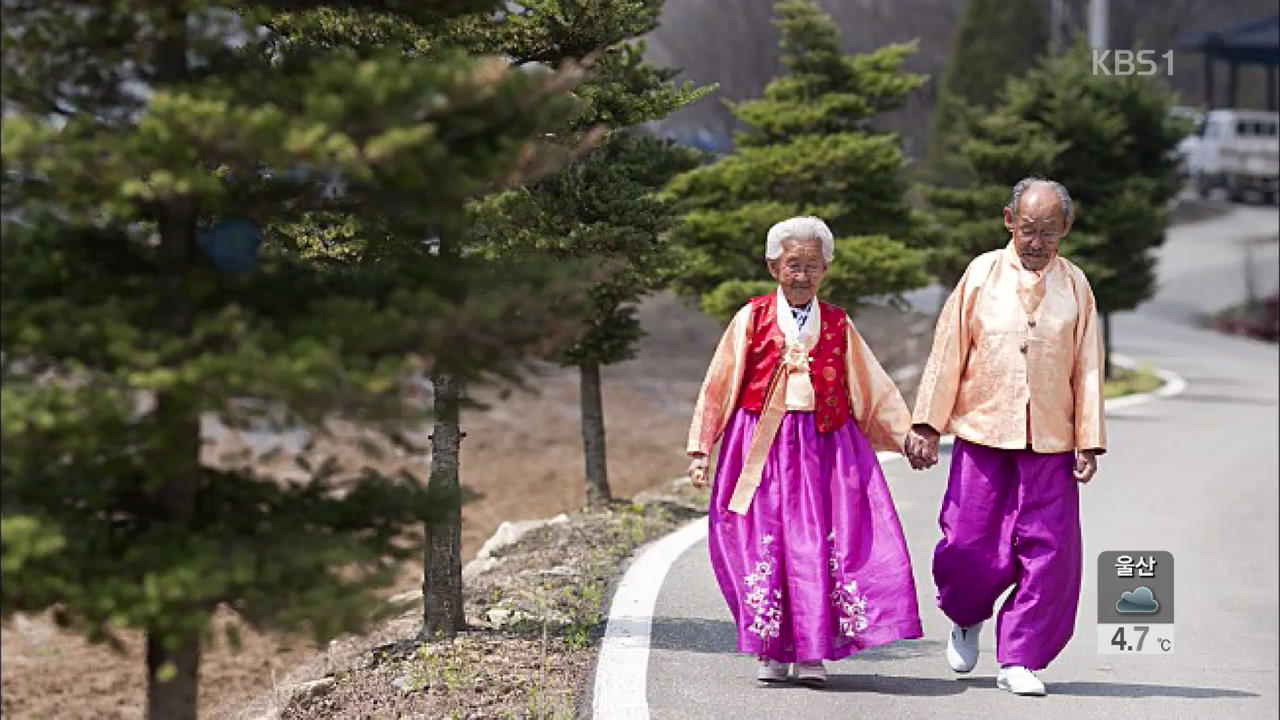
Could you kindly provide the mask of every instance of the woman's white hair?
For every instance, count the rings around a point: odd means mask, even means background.
[[[767,260],[775,260],[782,254],[784,241],[799,241],[816,240],[821,243],[824,260],[829,264],[834,260],[834,237],[832,232],[824,221],[814,216],[801,216],[791,218],[777,223],[771,227],[767,234],[765,256]]]

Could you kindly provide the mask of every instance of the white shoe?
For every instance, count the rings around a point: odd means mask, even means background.
[[[763,660],[758,664],[757,675],[757,680],[764,682],[784,682],[788,680],[789,672],[789,664],[770,660]]]
[[[824,664],[820,661],[804,662],[796,663],[795,668],[797,682],[808,684],[822,685],[826,683],[828,678]]]
[[[970,626],[961,626],[954,623],[950,635],[946,653],[947,659],[952,669],[959,673],[968,673],[975,667],[979,654],[979,637],[983,623],[979,622]]]
[[[1017,695],[1042,696],[1047,693],[1044,684],[1035,676],[1033,672],[1022,666],[1007,666],[1000,668],[997,678],[997,687]]]

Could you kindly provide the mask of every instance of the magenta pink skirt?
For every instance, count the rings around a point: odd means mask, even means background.
[[[740,408],[731,418],[722,439],[709,512],[710,532],[708,543],[712,567],[737,627],[737,650],[782,662],[842,659],[867,648],[922,636],[911,564],[899,519],[874,451],[852,421],[829,433],[818,432],[812,412],[788,412],[783,419],[763,471],[762,481],[745,516],[726,511],[760,415]]]

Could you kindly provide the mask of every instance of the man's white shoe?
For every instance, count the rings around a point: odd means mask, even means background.
[[[813,662],[800,662],[795,665],[796,680],[801,683],[812,684],[826,684],[828,677],[824,664],[820,661]]]
[[[757,680],[764,682],[784,682],[788,680],[789,672],[789,664],[770,660],[764,660],[759,663],[757,671]]]
[[[1000,668],[997,678],[997,687],[1011,692],[1018,695],[1041,696],[1046,694],[1045,686],[1030,670],[1022,666],[1008,666]]]
[[[946,652],[948,662],[954,671],[960,673],[968,673],[975,667],[979,654],[979,637],[983,623],[979,622],[970,626],[961,626],[954,623],[949,639]]]

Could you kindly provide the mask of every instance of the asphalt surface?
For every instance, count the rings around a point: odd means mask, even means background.
[[[944,454],[936,468],[917,474],[899,459],[884,465],[911,551],[925,638],[875,649],[829,666],[831,681],[826,689],[759,685],[754,678],[754,659],[733,653],[735,630],[710,570],[705,542],[696,543],[672,565],[655,606],[647,698],[652,719],[693,720],[700,718],[1060,718],[1275,718],[1278,707],[1278,547],[1280,540],[1278,512],[1277,380],[1280,358],[1276,346],[1219,335],[1192,325],[1206,313],[1240,301],[1249,282],[1260,293],[1275,291],[1277,276],[1276,209],[1237,207],[1221,217],[1173,228],[1160,254],[1159,291],[1148,305],[1115,318],[1116,351],[1177,373],[1189,383],[1182,394],[1119,410],[1108,417],[1109,452],[1100,459],[1099,475],[1081,492],[1086,571],[1074,639],[1040,678],[1048,685],[1048,698],[1016,697],[995,688],[994,621],[983,628],[981,660],[969,676],[951,673],[942,654],[950,623],[936,608],[929,560],[940,534],[936,522],[950,458]],[[1176,644],[1171,656],[1099,654],[1096,585],[1098,552],[1131,549],[1171,551],[1176,561]]]

